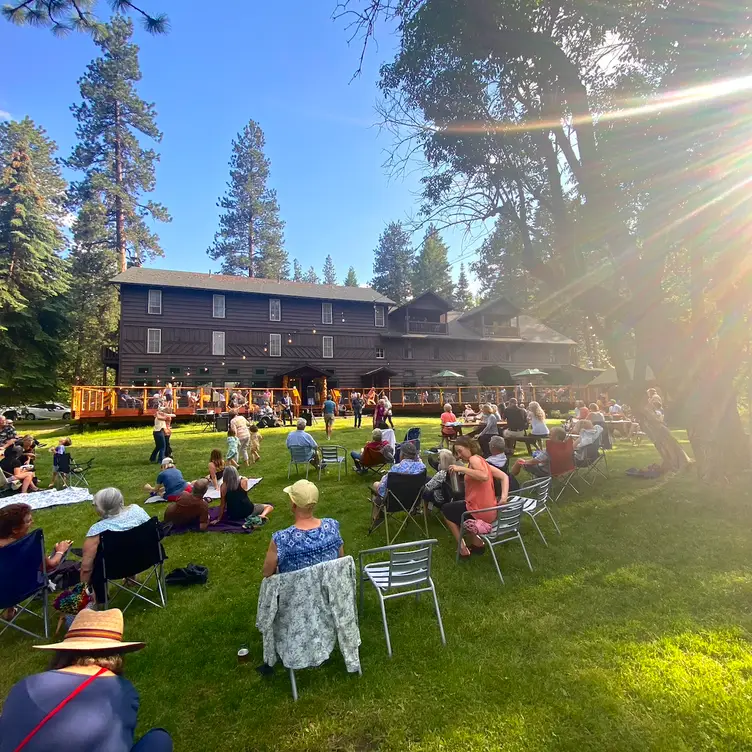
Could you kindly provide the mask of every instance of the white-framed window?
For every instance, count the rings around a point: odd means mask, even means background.
[[[321,316],[321,320],[323,324],[332,324],[333,320],[333,307],[331,302],[322,302]]]
[[[157,328],[149,328],[147,331],[147,354],[161,354],[161,329]]]
[[[269,317],[270,321],[281,321],[281,303],[280,299],[269,299]]]
[[[376,348],[375,355],[376,359],[384,359],[385,357],[385,349],[380,347]]]
[[[147,313],[153,315],[162,315],[162,291],[158,289],[148,289],[148,298]]]
[[[333,336],[322,336],[322,358],[334,358],[333,345]]]
[[[225,356],[225,331],[212,331],[212,355]]]
[[[269,357],[281,357],[281,334],[269,334]]]
[[[220,318],[224,319],[226,316],[226,302],[225,295],[221,294],[214,294],[213,297],[212,314],[214,318]]]
[[[385,327],[385,312],[383,306],[374,306],[374,322],[376,327]]]

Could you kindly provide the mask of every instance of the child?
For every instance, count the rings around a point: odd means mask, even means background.
[[[71,446],[72,440],[68,437],[60,438],[56,447],[50,448],[49,452],[53,453],[53,468],[52,481],[49,486],[49,488],[55,488],[57,480],[59,476],[58,465],[58,457],[65,454],[67,447]]]
[[[250,428],[250,440],[249,445],[251,462],[254,463],[260,459],[260,443],[263,437],[259,431],[257,425],[252,425]]]
[[[239,449],[239,442],[235,430],[231,425],[228,430],[227,441],[226,464],[234,467],[238,467]]]
[[[164,431],[165,443],[164,456],[172,458],[173,454],[170,442],[170,438],[172,433],[171,421],[174,416],[166,412],[165,417],[165,424]]]

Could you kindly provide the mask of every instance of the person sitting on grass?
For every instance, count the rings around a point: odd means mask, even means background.
[[[286,441],[286,445],[289,450],[292,447],[303,447],[307,450],[305,459],[311,463],[314,467],[318,467],[318,454],[317,452],[318,446],[314,438],[306,432],[307,424],[305,418],[299,418],[296,424],[296,430],[289,432]]]
[[[225,519],[231,521],[243,521],[254,526],[265,524],[269,515],[273,510],[273,506],[266,504],[253,504],[248,495],[248,479],[240,476],[236,468],[226,466],[221,487],[221,497],[218,518],[209,524],[214,524]]]
[[[438,507],[451,500],[451,494],[448,490],[449,479],[448,474],[448,470],[454,461],[454,454],[449,450],[441,448],[437,454],[438,466],[438,470],[427,482],[423,492],[423,500]]]
[[[401,445],[401,457],[400,462],[392,466],[386,474],[382,476],[381,480],[376,482],[372,486],[372,493],[378,497],[384,498],[386,491],[387,478],[390,473],[415,474],[417,475],[426,471],[426,467],[419,457],[417,448],[413,442],[406,442]]]
[[[158,475],[156,481],[156,486],[145,484],[144,489],[153,495],[161,493],[162,497],[167,501],[176,501],[183,492],[192,490],[189,484],[185,481],[180,470],[175,467],[172,459],[167,457],[162,460],[161,467],[161,471]]]
[[[367,474],[367,469],[361,464],[361,458],[366,455],[376,452],[383,454],[385,448],[389,446],[387,441],[383,439],[382,431],[379,429],[374,429],[372,432],[371,440],[365,444],[361,452],[351,451],[351,457],[357,473],[362,474]]]
[[[212,449],[210,455],[210,460],[208,465],[209,473],[207,478],[216,490],[219,490],[220,481],[222,480],[223,474],[225,467],[225,463],[222,457],[222,452],[218,449]]]
[[[335,560],[344,556],[344,547],[338,521],[330,518],[318,518],[314,516],[319,497],[319,490],[315,484],[305,479],[301,479],[283,490],[289,497],[294,523],[290,527],[273,533],[263,565],[262,573],[265,578],[275,574],[295,571],[324,562]]]
[[[151,729],[135,744],[135,733],[138,722],[139,695],[133,685],[123,677],[123,654],[144,648],[144,642],[123,642],[123,614],[118,608],[101,611],[85,609],[75,617],[62,643],[34,646],[38,650],[54,651],[47,671],[23,678],[12,687],[4,703],[0,723],[0,749],[5,750],[80,752],[87,750],[106,750],[110,752],[171,752],[173,745],[170,735],[163,729]]]
[[[464,560],[472,554],[481,554],[485,552],[485,545],[476,533],[470,533],[470,547],[467,546],[463,538],[465,531],[460,528],[463,513],[469,511],[474,519],[490,524],[496,519],[497,514],[495,510],[482,512],[477,510],[487,509],[506,502],[509,489],[509,478],[505,473],[487,462],[481,455],[480,445],[472,438],[463,436],[456,440],[454,450],[455,456],[468,465],[453,464],[448,468],[449,472],[464,475],[465,485],[465,499],[445,503],[441,509],[447,525],[460,546],[460,555]],[[497,501],[493,479],[498,479],[501,484],[501,500]]]
[[[180,526],[189,526],[193,521],[198,521],[200,531],[205,531],[209,524],[209,505],[205,499],[209,486],[209,480],[202,478],[192,483],[190,491],[184,491],[177,500],[172,502],[166,507],[163,518],[165,523],[170,523]]]
[[[11,443],[5,450],[3,458],[0,462],[0,469],[8,476],[21,481],[20,493],[24,494],[28,492],[39,490],[35,484],[34,470],[26,464],[22,448]]]
[[[534,453],[533,457],[526,459],[517,461],[510,471],[512,476],[517,477],[522,469],[526,470],[529,474],[535,478],[541,478],[550,476],[550,458],[546,450],[539,450]],[[567,435],[564,428],[559,425],[551,429],[549,441],[560,443],[566,442]]]

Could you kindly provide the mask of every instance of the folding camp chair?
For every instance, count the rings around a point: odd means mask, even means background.
[[[446,640],[437,595],[431,575],[433,546],[438,542],[435,538],[398,544],[360,551],[359,566],[360,570],[359,585],[360,589],[359,612],[362,612],[364,597],[364,584],[369,581],[377,591],[385,634],[388,656],[392,658],[392,650],[385,608],[385,600],[414,595],[418,601],[422,592],[431,592],[442,642],[446,646]],[[389,560],[364,564],[364,557],[389,552]]]
[[[46,569],[46,557],[43,530],[36,529],[24,537],[4,547],[0,547],[0,572],[13,575],[0,577],[0,624],[5,625],[0,634],[1,636],[7,629],[12,628],[32,637],[40,639],[49,637],[49,620],[48,607],[49,581]],[[19,625],[17,621],[25,613],[43,620],[43,636]],[[41,613],[29,608],[37,598],[41,600]],[[5,619],[2,615],[6,609],[17,609],[10,619]]]
[[[0,467],[0,498],[17,493],[21,487],[22,483],[21,479],[15,477],[7,474]]]
[[[510,496],[506,503],[472,512],[467,511],[462,514],[460,528],[463,529],[466,521],[470,519],[474,513],[492,511],[496,511],[496,518],[491,525],[491,532],[477,535],[486,545],[491,554],[498,574],[503,585],[503,578],[495,552],[493,547],[515,540],[519,540],[529,568],[533,570],[524,542],[520,533],[521,519],[523,512],[523,507],[526,500],[522,497]],[[457,548],[456,559],[459,562],[462,541],[460,537]]]
[[[347,451],[344,447],[337,445],[322,445],[320,448],[320,461],[318,477],[320,481],[322,471],[329,466],[337,465],[338,475],[338,482],[341,478],[341,471],[343,464],[345,469],[345,474],[347,474]]]
[[[359,462],[361,466],[368,471],[373,473],[380,477],[388,470],[392,461],[385,455],[383,451],[378,451],[372,448],[366,447],[360,458]]]
[[[579,460],[575,453],[576,477],[580,478],[589,485],[593,485],[598,476],[606,479],[610,478],[606,454],[599,438],[596,442],[588,445],[583,448],[583,458]]]
[[[550,493],[552,482],[551,476],[537,479],[526,482],[514,493],[521,497],[526,497],[523,506],[523,513],[529,516],[545,545],[548,546],[547,541],[537,522],[536,517],[541,514],[547,513],[551,520],[558,534],[561,535],[559,527],[549,508],[547,503],[550,497]]]
[[[289,447],[290,455],[290,461],[288,467],[288,480],[293,466],[294,466],[297,474],[299,474],[299,466],[305,466],[305,478],[308,479],[312,456],[311,453],[311,447],[303,446],[294,446]]]
[[[579,490],[575,487],[574,481],[576,474],[576,467],[574,461],[573,439],[569,438],[564,442],[556,442],[549,439],[546,443],[546,451],[549,457],[552,482],[551,499],[557,502],[567,488],[571,488],[575,493],[579,494]],[[553,493],[553,483],[557,483],[558,487],[555,497]]]
[[[427,480],[426,471],[419,474],[408,474],[391,472],[387,474],[385,496],[381,498],[372,493],[373,515],[368,535],[381,523],[382,517],[385,524],[387,544],[392,544],[411,519],[426,537],[428,533],[428,522],[425,503],[421,497]],[[389,517],[404,512],[404,518],[396,533],[390,539],[389,530]],[[423,519],[423,527],[415,517],[422,513]]]
[[[400,452],[402,444],[409,442],[414,444],[419,456],[421,445],[421,427],[411,427],[406,433],[404,440],[396,445],[395,450],[394,462],[397,463],[400,461]]]
[[[100,534],[100,541],[95,568],[100,567],[105,609],[109,607],[109,584],[116,588],[115,598],[122,591],[131,595],[131,599],[123,609],[123,613],[133,601],[138,598],[156,607],[166,608],[166,589],[163,562],[167,558],[162,545],[158,519],[154,517],[136,527],[126,531],[106,531]],[[143,589],[159,598],[158,602],[142,594]],[[147,575],[140,581],[134,578],[140,574]],[[154,588],[148,585],[154,577],[156,580]],[[125,583],[118,582],[125,579]]]
[[[66,453],[57,456],[57,470],[62,480],[65,487],[84,487],[88,488],[89,484],[86,474],[92,468],[94,459],[92,458],[82,464],[78,463],[70,454]]]

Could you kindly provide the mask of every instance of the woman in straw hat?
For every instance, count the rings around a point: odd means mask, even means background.
[[[315,484],[305,479],[301,479],[284,489],[290,500],[295,523],[286,529],[273,533],[263,566],[263,576],[268,577],[279,571],[280,573],[293,571],[344,556],[343,541],[340,534],[338,521],[328,518],[318,518],[314,516],[315,507],[318,501],[319,491]]]
[[[152,729],[134,745],[139,697],[133,685],[122,676],[124,654],[144,648],[144,642],[123,642],[123,615],[119,609],[96,611],[85,609],[77,615],[63,641],[55,644],[34,646],[38,650],[54,651],[48,671],[24,678],[13,686],[4,704],[0,724],[0,752],[23,750],[27,752],[50,750],[57,752],[84,752],[98,750],[113,752],[169,752],[173,747],[170,735],[164,729]]]

